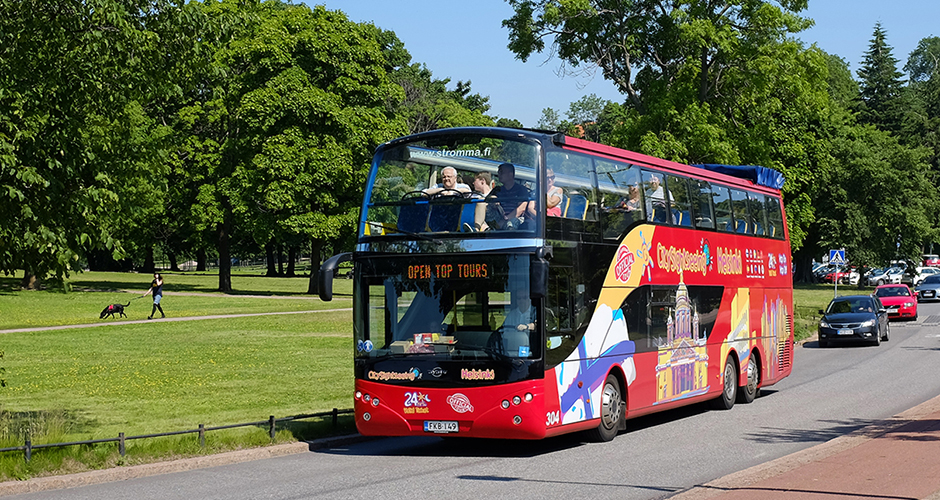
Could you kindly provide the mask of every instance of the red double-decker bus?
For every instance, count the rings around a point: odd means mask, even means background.
[[[761,390],[790,374],[793,350],[790,248],[780,192],[784,180],[778,172],[757,167],[688,166],[569,137],[515,129],[461,128],[434,131],[396,139],[377,148],[363,202],[355,252],[332,257],[321,268],[321,298],[330,300],[333,273],[340,262],[351,259],[354,267],[355,419],[363,435],[427,435],[535,439],[577,431],[590,431],[597,440],[611,440],[635,416],[709,400],[721,410],[753,401]]]

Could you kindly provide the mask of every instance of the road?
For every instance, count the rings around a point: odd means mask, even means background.
[[[262,460],[109,483],[8,497],[25,499],[68,500],[111,498],[158,499],[271,499],[338,498],[347,499],[422,498],[474,499],[507,498],[594,498],[645,499],[664,498],[695,485],[807,448],[901,412],[940,394],[940,304],[922,304],[918,322],[892,323],[890,341],[878,347],[858,346],[819,349],[813,340],[796,349],[793,374],[750,405],[737,405],[730,411],[709,411],[700,405],[629,421],[629,430],[609,443],[587,443],[576,435],[536,442],[511,442],[444,440],[436,437],[380,439],[346,446]]]

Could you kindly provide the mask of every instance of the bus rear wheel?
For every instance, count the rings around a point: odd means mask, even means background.
[[[601,415],[600,422],[597,428],[591,431],[591,436],[595,441],[606,442],[614,439],[623,425],[625,414],[625,404],[620,384],[617,378],[613,375],[609,374],[606,379],[602,393]]]
[[[737,403],[750,404],[759,394],[760,390],[758,386],[760,381],[760,376],[758,364],[756,359],[756,355],[752,352],[748,359],[747,368],[747,381],[745,385],[738,388],[737,395]]]
[[[721,394],[712,403],[713,409],[724,410],[729,410],[734,406],[736,399],[738,386],[736,364],[733,358],[729,355],[726,360],[723,371],[723,386]]]

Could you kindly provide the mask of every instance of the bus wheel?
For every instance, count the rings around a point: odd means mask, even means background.
[[[729,410],[734,406],[738,387],[737,382],[737,375],[736,364],[732,357],[729,355],[724,366],[723,375],[723,388],[720,396],[713,401],[713,408],[720,410]]]
[[[614,375],[609,374],[605,382],[602,394],[601,414],[600,423],[591,433],[593,440],[604,442],[610,441],[615,438],[623,423],[625,406],[623,397],[619,381]]]
[[[747,369],[748,370],[747,381],[745,385],[738,388],[737,395],[737,403],[750,404],[759,394],[760,390],[758,386],[760,379],[759,368],[753,352],[749,357]]]

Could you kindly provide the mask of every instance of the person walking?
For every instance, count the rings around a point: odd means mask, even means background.
[[[143,295],[145,296],[153,293],[153,306],[151,314],[147,319],[152,319],[156,311],[159,310],[162,318],[166,317],[160,304],[162,297],[162,289],[164,282],[162,276],[158,273],[154,273],[154,278],[148,291]]]

